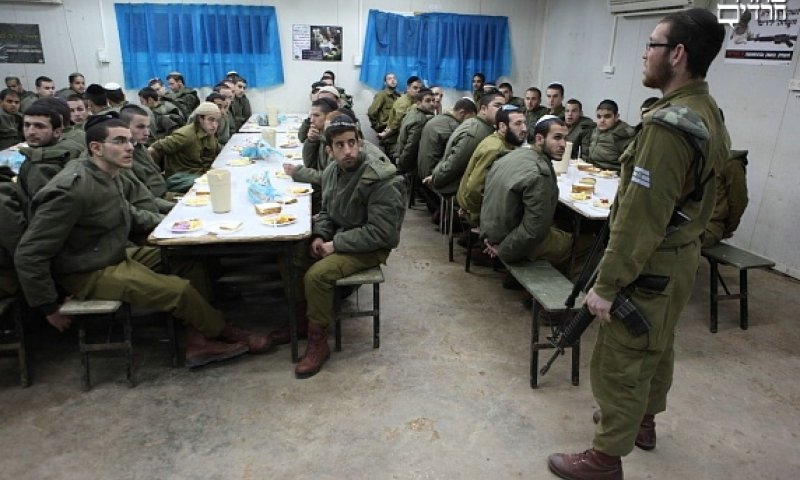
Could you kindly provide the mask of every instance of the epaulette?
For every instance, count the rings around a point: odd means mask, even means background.
[[[370,162],[365,169],[361,177],[361,182],[370,184],[396,176],[396,167],[390,163],[379,161]]]
[[[660,125],[694,138],[701,143],[706,141],[711,137],[708,129],[702,119],[688,107],[684,106],[669,104],[652,112],[648,112],[643,119],[644,124],[651,123]]]

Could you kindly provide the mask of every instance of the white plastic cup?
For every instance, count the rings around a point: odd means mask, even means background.
[[[275,107],[268,107],[267,110],[268,121],[270,126],[275,126],[279,125],[278,116],[278,109]]]
[[[269,143],[270,147],[274,148],[278,147],[276,145],[277,129],[269,127],[262,130],[262,139]],[[272,124],[272,121],[269,123]]]
[[[231,209],[231,182],[230,171],[223,169],[212,169],[207,172],[208,183],[210,192],[210,201],[213,213],[228,213]]]

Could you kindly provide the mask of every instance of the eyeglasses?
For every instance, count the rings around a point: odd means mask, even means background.
[[[660,43],[649,41],[645,43],[645,50],[649,51],[650,49],[658,47],[663,47],[671,49],[675,47],[676,45],[677,44],[665,43]]]

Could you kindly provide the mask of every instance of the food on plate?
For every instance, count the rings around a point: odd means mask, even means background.
[[[603,170],[598,173],[599,177],[608,178],[613,178],[617,173],[611,170]]]
[[[262,216],[267,215],[272,215],[281,213],[282,207],[280,203],[274,202],[268,202],[254,205],[257,214]]]
[[[196,207],[209,205],[210,201],[207,194],[203,196],[196,196],[184,197],[182,201],[183,204],[189,206],[194,206]]]
[[[295,148],[299,146],[300,145],[296,142],[291,142],[292,141],[279,145],[279,148],[288,149]]]
[[[593,206],[598,208],[605,209],[610,209],[611,205],[611,200],[608,198],[599,198],[593,202]]]
[[[596,185],[596,178],[586,177],[585,178],[581,178],[578,182],[579,184],[588,185],[592,185],[592,186]]]
[[[197,178],[196,178],[194,182],[198,184],[207,185],[208,183],[208,179],[207,174],[204,174]]]
[[[286,153],[284,153],[284,157],[288,159],[292,159],[298,157],[298,155],[294,153],[290,152]]]
[[[298,199],[294,197],[285,197],[287,198],[282,198],[277,201],[280,203],[286,205],[293,204],[298,202]]]
[[[243,224],[242,222],[235,222],[231,221],[233,222],[224,222],[219,224],[218,226],[220,230],[225,231],[229,231],[231,232],[236,231],[242,228]]]
[[[314,191],[311,188],[307,187],[292,187],[289,189],[290,193],[297,195],[301,195],[311,193]]]
[[[588,193],[590,194],[594,192],[594,185],[590,185],[579,183],[577,184],[573,184],[571,189],[572,193]]]
[[[286,225],[291,224],[295,222],[297,218],[296,216],[283,213],[284,214],[266,216],[262,218],[262,223],[270,225]]]
[[[232,159],[227,162],[227,165],[232,166],[246,166],[251,164],[252,160],[248,157],[241,157],[237,159]]]
[[[290,175],[286,174],[283,170],[278,170],[276,171],[275,172],[275,177],[278,178],[282,178],[286,179],[287,178],[291,178]]]
[[[599,174],[602,170],[601,168],[592,166],[584,170],[590,173]]]
[[[570,193],[570,197],[572,200],[581,201],[585,201],[590,199],[591,197],[591,193],[589,192],[572,192],[574,193]]]
[[[192,219],[188,220],[181,220],[174,222],[171,228],[172,232],[190,232],[198,230],[202,227],[202,221],[198,219]]]
[[[587,171],[591,168],[594,168],[592,164],[587,162],[582,161],[578,161],[576,164],[577,169],[580,171]]]

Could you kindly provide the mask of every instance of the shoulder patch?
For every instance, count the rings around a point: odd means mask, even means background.
[[[645,188],[650,188],[650,171],[639,166],[634,166],[634,170],[632,174],[631,181],[633,183],[635,183]]]
[[[669,105],[656,111],[645,117],[645,121],[661,125],[673,130],[690,135],[701,142],[707,141],[710,137],[708,129],[702,119],[688,107],[677,105]]]

